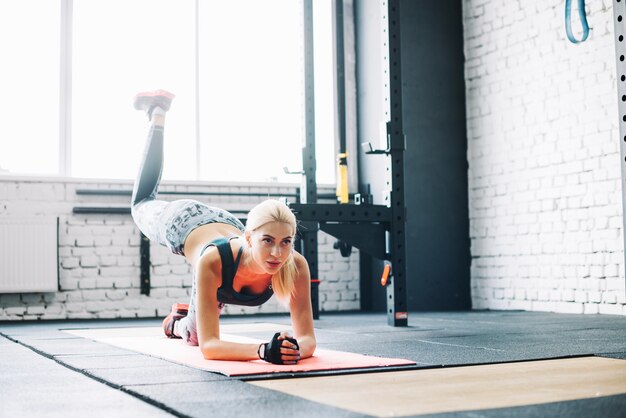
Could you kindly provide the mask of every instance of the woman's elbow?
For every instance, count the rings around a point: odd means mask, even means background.
[[[315,338],[309,337],[308,337],[303,341],[302,348],[302,354],[303,358],[307,358],[312,356],[314,353],[316,349],[316,342]]]
[[[214,360],[218,359],[219,355],[219,341],[215,340],[211,340],[206,342],[202,344],[200,348],[204,359],[209,360]]]

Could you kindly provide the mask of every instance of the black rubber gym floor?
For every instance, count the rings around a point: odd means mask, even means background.
[[[151,416],[229,417],[248,416],[273,418],[277,416],[338,417],[368,416],[260,387],[237,379],[194,369],[71,335],[60,330],[69,328],[132,327],[160,326],[160,319],[148,320],[113,320],[0,323],[0,415],[13,417],[96,416],[134,417]],[[349,313],[343,314],[324,314],[315,323],[318,347],[379,356],[404,358],[416,361],[419,367],[432,368],[594,355],[626,360],[626,317],[602,315],[577,315],[508,311],[473,311],[465,312],[410,313],[408,327],[394,328],[387,325],[384,314]],[[423,416],[452,417],[535,417],[556,416],[579,417],[626,417],[626,394],[516,407],[457,412]],[[285,315],[222,317],[224,324],[267,322],[289,325],[289,318]]]

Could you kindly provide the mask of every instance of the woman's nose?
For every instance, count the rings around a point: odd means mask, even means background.
[[[271,255],[275,256],[279,256],[281,254],[281,250],[279,245],[274,245],[273,247],[272,245]]]

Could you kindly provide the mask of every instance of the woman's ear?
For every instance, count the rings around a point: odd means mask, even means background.
[[[247,247],[251,247],[251,232],[248,230],[247,229],[244,233],[244,237],[247,245],[249,246]]]

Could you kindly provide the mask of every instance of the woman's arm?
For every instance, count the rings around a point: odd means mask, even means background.
[[[199,347],[205,359],[216,360],[254,360],[259,358],[257,354],[259,344],[244,344],[220,341],[219,320],[217,290],[221,285],[221,260],[217,249],[213,248],[207,251],[198,261],[196,265],[197,307],[197,327]]]
[[[221,284],[221,261],[217,249],[209,249],[199,260],[196,265],[197,307],[197,327],[199,347],[205,359],[214,360],[237,360],[242,361],[259,359],[259,344],[245,344],[229,342],[220,340],[217,291]],[[292,309],[292,322],[300,350],[294,350],[295,346],[290,342],[285,340],[288,334],[282,332],[278,340],[282,340],[280,349],[281,357],[283,364],[295,364],[301,358],[310,357],[315,349],[315,340],[313,332],[312,311],[310,301],[308,266],[304,260],[304,266],[298,265],[299,273],[296,283],[296,289],[303,288],[295,291],[302,294],[292,299],[292,306],[301,304],[300,298],[304,300],[303,308]],[[260,355],[265,354],[266,346],[262,344]],[[307,326],[306,320],[307,310],[309,318]],[[300,319],[294,321],[294,315]]]
[[[312,356],[316,347],[316,341],[314,331],[313,317],[310,292],[310,274],[307,261],[302,255],[294,251],[294,257],[298,273],[295,284],[295,290],[290,299],[290,311],[292,324],[294,335],[298,342],[301,358],[307,358]]]

